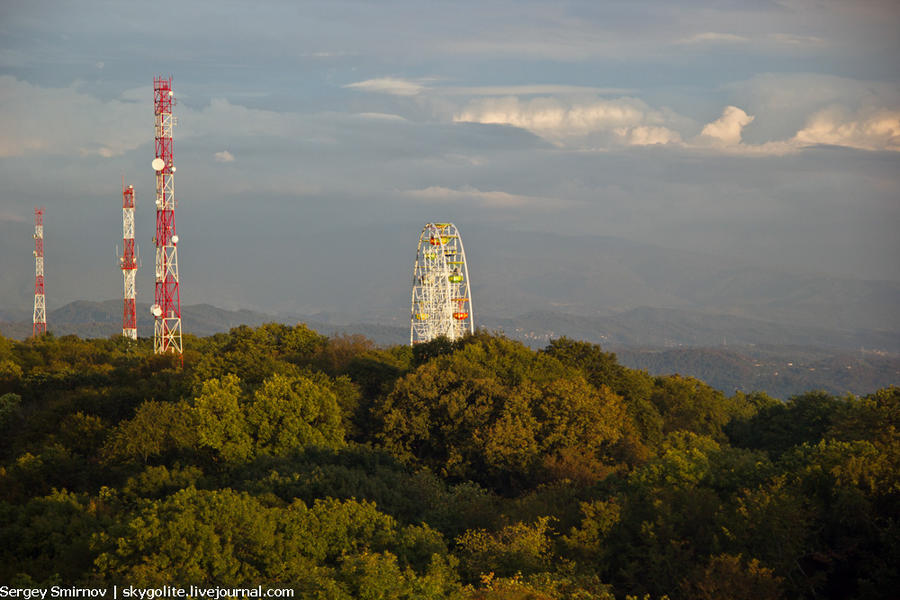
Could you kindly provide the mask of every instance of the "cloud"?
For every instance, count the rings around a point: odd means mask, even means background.
[[[399,115],[389,113],[371,112],[364,112],[362,113],[358,113],[354,116],[365,119],[370,119],[390,121],[407,121],[407,119]]]
[[[810,118],[804,128],[798,131],[793,140],[798,147],[825,144],[868,150],[879,150],[900,151],[900,110],[881,109],[877,110],[864,110],[850,116],[844,107],[836,106],[819,111]]]
[[[455,202],[466,201],[473,202],[487,208],[519,208],[528,206],[535,207],[549,207],[553,202],[546,198],[525,195],[513,194],[499,190],[483,191],[471,186],[464,186],[458,189],[439,186],[431,186],[423,189],[409,190],[402,192],[404,195],[431,202]]]
[[[213,98],[208,105],[198,110],[183,106],[176,108],[179,125],[175,132],[176,140],[191,137],[219,133],[225,128],[231,136],[264,136],[287,137],[299,134],[303,129],[303,117],[295,113],[285,113],[268,110],[251,108],[219,98]]]
[[[435,93],[445,95],[480,96],[516,96],[539,95],[613,95],[620,96],[634,93],[634,90],[625,88],[609,88],[573,85],[543,84],[530,84],[528,85],[487,86],[445,86],[430,88]]]
[[[766,33],[760,32],[752,36],[739,35],[730,33],[712,32],[702,32],[677,40],[675,44],[684,45],[739,45],[752,44],[764,47],[770,47],[774,45],[797,48],[821,46],[825,44],[825,40],[819,37],[798,35],[786,33]]]
[[[78,85],[59,88],[44,87],[28,83],[9,76],[0,76],[0,157],[40,155],[116,157],[153,141],[152,91],[148,86],[126,90],[117,99],[103,100],[87,93]],[[233,138],[245,136],[272,136],[282,138],[310,134],[311,122],[336,117],[331,113],[308,115],[251,108],[215,98],[202,108],[192,108],[186,104],[179,104],[175,110],[179,125],[175,129],[176,146],[181,140],[202,136],[218,135],[226,129]],[[223,154],[217,160],[228,161],[227,155]],[[148,124],[148,110],[151,116]]]
[[[818,73],[792,72],[788,73],[761,73],[743,81],[728,84],[722,87],[735,98],[757,110],[784,112],[798,110],[807,115],[814,111],[832,104],[851,105],[877,105],[888,106],[900,102],[900,86],[896,82],[853,79]]]
[[[107,158],[120,155],[146,142],[146,106],[117,99],[104,101],[83,92],[74,86],[59,88],[45,88],[22,81],[10,76],[0,76],[0,157],[24,156],[38,153],[59,155],[74,154],[86,156],[95,155]]]
[[[120,100],[135,103],[146,103],[148,98],[153,98],[153,87],[150,85],[145,85],[132,88],[122,91],[119,97]]]
[[[685,44],[723,43],[745,43],[751,41],[747,37],[729,33],[709,32],[704,32],[695,34],[686,38],[681,39],[676,43]]]
[[[641,145],[672,142],[681,139],[678,134],[665,126],[666,117],[662,112],[654,110],[640,100],[632,98],[622,98],[610,100],[600,99],[584,102],[566,102],[557,98],[545,97],[523,100],[516,97],[475,99],[452,117],[455,122],[468,122],[509,125],[529,130],[560,145],[579,139],[590,137],[592,142],[603,141]]]
[[[512,126],[530,131],[560,147],[574,148],[607,149],[617,146],[642,146],[659,145],[750,156],[777,155],[800,152],[805,148],[816,145],[834,145],[857,149],[900,151],[900,110],[887,108],[864,108],[852,114],[844,105],[837,105],[814,113],[799,130],[761,143],[746,143],[743,138],[744,129],[756,120],[756,116],[735,105],[727,105],[718,118],[703,125],[699,134],[689,138],[690,120],[669,110],[654,108],[635,98],[602,99],[574,102],[555,97],[543,97],[524,99],[514,96],[476,98],[453,114],[452,121]]]
[[[705,125],[701,133],[701,141],[709,141],[714,144],[721,145],[736,145],[741,143],[742,132],[743,128],[752,122],[755,118],[736,106],[728,106],[724,109],[720,118]]]
[[[666,127],[654,126],[639,126],[631,129],[626,129],[616,132],[625,140],[628,145],[643,146],[662,144],[677,144],[681,143],[681,134]]]
[[[756,118],[733,106],[726,107],[721,117],[705,126],[700,136],[692,141],[690,145],[697,147],[712,145],[726,152],[753,155],[781,155],[798,152],[811,146],[828,145],[871,151],[900,151],[900,109],[861,109],[853,114],[840,104],[817,112],[808,119],[804,127],[791,138],[756,144],[746,144],[742,142],[742,130]]]
[[[509,96],[554,95],[584,96],[613,95],[621,96],[633,93],[633,89],[574,85],[544,84],[467,86],[435,85],[436,78],[408,79],[389,77],[371,79],[344,85],[345,88],[399,96],[414,96],[426,93],[444,96]]]
[[[736,102],[725,107],[720,116],[704,125],[688,117],[633,97],[606,98],[574,93],[597,88],[552,85],[478,86],[468,89],[476,97],[456,99],[464,89],[425,84],[435,79],[405,80],[367,80],[405,82],[419,91],[413,102],[401,102],[391,110],[412,112],[397,115],[379,111],[296,113],[252,108],[218,98],[201,107],[179,104],[176,140],[208,139],[207,153],[220,163],[237,160],[229,148],[236,148],[244,163],[255,156],[243,150],[266,137],[311,145],[332,147],[378,130],[373,139],[389,141],[395,135],[409,136],[409,144],[435,149],[434,141],[424,138],[427,124],[448,127],[450,122],[502,125],[519,138],[526,132],[563,149],[607,151],[627,147],[659,146],[746,155],[784,155],[817,145],[834,145],[863,150],[900,151],[900,97],[891,86],[852,97],[850,80],[811,79],[813,92],[784,87],[786,79],[771,77],[754,82],[751,108]],[[105,100],[91,95],[82,84],[58,88],[34,85],[9,76],[0,76],[0,157],[31,156],[117,157],[152,141],[152,127],[147,126],[147,112],[152,92],[148,86],[123,91],[117,98]],[[467,144],[474,136],[486,140],[513,139],[497,128],[455,128],[458,143]],[[803,107],[790,121],[777,121],[793,100]],[[478,96],[490,91],[519,91],[522,95]],[[445,148],[446,152],[469,154],[467,149]],[[751,144],[744,134],[752,122]],[[227,128],[229,140],[220,137]],[[443,133],[441,145],[449,143]],[[744,88],[734,88],[737,97]],[[868,90],[866,82],[855,82]],[[542,94],[554,89],[558,94]]]
[[[538,98],[522,102],[518,97],[507,97],[482,99],[471,102],[468,107],[453,117],[455,122],[475,122],[489,124],[506,124],[546,133],[581,134],[596,130],[601,130],[641,123],[645,114],[645,106],[639,101],[620,100],[606,101],[601,100],[591,103],[566,106],[562,101],[554,98]]]
[[[769,34],[768,39],[780,44],[799,47],[804,46],[821,46],[826,43],[824,39],[819,37],[780,33]]]
[[[756,144],[742,143],[742,129],[755,118],[735,106],[726,107],[721,117],[705,126],[700,136],[691,141],[690,146],[697,147],[712,145],[725,152],[752,155],[782,155],[799,152],[808,147],[820,145],[829,145],[868,151],[900,151],[900,109],[861,109],[854,113],[839,104],[817,112],[811,116],[803,127],[793,137]]]
[[[357,52],[337,51],[315,51],[311,52],[306,52],[300,53],[300,56],[312,58],[337,58],[349,56],[356,56]]]
[[[382,78],[376,78],[345,85],[342,87],[369,92],[401,96],[414,96],[420,93],[425,87],[421,82],[399,78],[387,77]]]

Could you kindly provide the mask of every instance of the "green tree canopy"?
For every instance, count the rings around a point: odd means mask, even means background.
[[[336,397],[331,391],[304,377],[287,377],[276,374],[264,381],[262,385],[254,394],[254,400],[246,407],[246,419],[255,444],[256,454],[287,455],[309,446],[336,448],[344,444],[344,430]]]

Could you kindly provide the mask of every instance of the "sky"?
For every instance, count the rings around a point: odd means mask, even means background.
[[[47,303],[50,309],[77,299],[102,300],[122,295],[114,257],[121,248],[121,177],[137,189],[137,239],[144,261],[138,276],[139,301],[148,300],[153,286],[153,76],[171,76],[176,97],[175,160],[183,302],[268,310],[323,311],[356,288],[364,296],[373,281],[408,281],[419,230],[428,221],[453,221],[464,236],[468,226],[516,232],[608,236],[760,266],[847,278],[900,282],[900,7],[895,0],[674,1],[670,0],[586,1],[370,2],[214,1],[168,2],[2,0],[0,12],[0,307],[31,309],[33,273],[30,245],[33,206],[46,206]],[[403,285],[372,302],[401,304],[410,293]],[[358,286],[332,285],[351,277]]]

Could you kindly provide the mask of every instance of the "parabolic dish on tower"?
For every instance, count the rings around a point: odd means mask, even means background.
[[[165,166],[165,161],[161,158],[157,158],[159,157],[153,159],[151,163],[151,167],[156,171],[162,171]]]
[[[414,344],[429,341],[441,335],[451,340],[456,340],[468,333],[475,332],[467,266],[463,244],[457,228],[451,223],[429,223],[424,226],[419,238],[413,276],[411,307],[411,324],[410,343]]]

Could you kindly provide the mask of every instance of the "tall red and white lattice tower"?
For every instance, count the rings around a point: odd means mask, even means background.
[[[43,222],[44,208],[35,208],[35,231],[34,233],[35,245],[34,255],[35,259],[35,284],[33,318],[33,337],[39,334],[46,333],[47,327],[44,288],[44,263],[43,232]]]
[[[123,254],[120,260],[124,281],[124,299],[122,336],[133,340],[137,340],[136,315],[136,309],[135,305],[136,293],[135,279],[137,267],[135,252],[134,223],[135,197],[133,184],[123,188]]]
[[[154,240],[156,246],[155,269],[155,299],[151,311],[154,316],[154,352],[161,354],[168,352],[182,354],[182,330],[177,252],[178,237],[176,233],[175,222],[176,199],[174,193],[174,174],[176,169],[174,163],[173,133],[174,119],[172,111],[175,101],[171,78],[154,77],[155,148],[155,157],[151,164],[156,173],[156,232]]]

